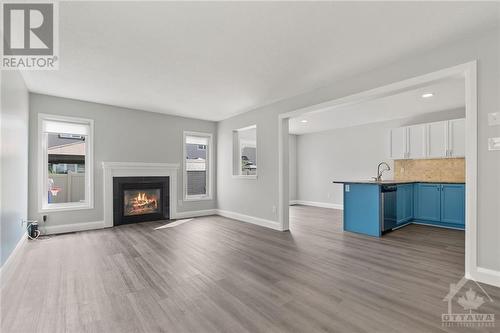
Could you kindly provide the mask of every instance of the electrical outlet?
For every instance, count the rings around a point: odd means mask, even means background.
[[[272,209],[273,214],[276,214],[277,213],[277,209],[275,205],[274,206],[273,204]]]
[[[331,198],[331,194],[329,193],[327,193],[327,198],[330,199]]]
[[[350,185],[345,185],[345,192],[350,192]]]

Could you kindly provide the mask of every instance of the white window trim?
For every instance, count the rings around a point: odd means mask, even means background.
[[[237,144],[238,148],[238,157],[233,157],[233,163],[238,164],[237,170],[238,174],[234,174],[234,164],[233,167],[232,178],[237,179],[243,179],[254,180],[258,178],[258,162],[257,165],[257,170],[255,175],[246,175],[242,174],[242,164],[241,157],[242,143],[244,142],[246,147],[254,146],[256,149],[256,160],[258,161],[257,155],[258,153],[257,142],[253,145],[247,140],[240,140],[238,135],[236,137],[237,143],[233,143],[233,145]],[[256,130],[258,125],[254,124],[246,127],[233,130],[233,132],[238,133],[242,131],[255,128]],[[235,140],[234,134],[232,139]],[[234,148],[233,151],[234,154]]]
[[[251,180],[253,179],[257,179],[257,175],[232,175],[232,178],[237,179],[247,179]]]
[[[183,201],[194,201],[213,200],[213,195],[212,191],[213,187],[214,167],[213,154],[213,134],[211,133],[188,131],[184,131],[182,143],[183,147],[183,154],[182,158],[183,162]],[[207,178],[206,182],[207,186],[207,194],[201,195],[187,195],[187,175],[186,142],[186,136],[195,136],[204,137],[208,138],[207,152],[208,160],[208,165],[206,165],[208,171],[206,174]]]
[[[38,180],[37,193],[38,209],[39,213],[93,209],[94,207],[94,179],[93,175],[94,163],[94,121],[89,119],[63,116],[39,113],[38,116],[37,136],[38,140],[38,154],[37,164]],[[56,203],[52,204],[48,204],[47,191],[47,187],[48,171],[47,140],[45,140],[43,129],[43,120],[67,122],[89,125],[90,132],[86,140],[85,183],[85,202]]]

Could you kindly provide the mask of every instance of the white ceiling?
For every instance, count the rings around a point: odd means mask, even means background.
[[[463,78],[450,79],[416,89],[409,90],[401,93],[349,106],[323,110],[319,112],[310,113],[299,117],[290,119],[289,132],[293,134],[302,134],[318,132],[332,129],[349,127],[392,120],[409,118],[435,112],[461,108],[465,108],[465,82]],[[422,98],[423,93],[433,93],[435,96],[428,98]],[[302,122],[304,120],[308,121],[306,123]]]
[[[462,38],[465,34],[494,26],[499,21],[500,3],[446,2],[384,2],[141,2],[60,2],[60,69],[56,71],[39,71],[25,72],[25,80],[30,91],[46,94],[203,119],[218,120],[282,99],[321,87],[336,79],[375,68],[422,49],[433,47],[445,41]]]

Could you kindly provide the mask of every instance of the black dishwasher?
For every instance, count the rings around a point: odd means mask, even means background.
[[[382,232],[390,231],[392,229],[397,225],[397,185],[382,185],[380,192],[380,218],[381,228]]]

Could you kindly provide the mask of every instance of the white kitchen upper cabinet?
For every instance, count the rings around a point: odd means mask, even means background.
[[[465,157],[465,126],[466,128],[465,122],[465,118],[461,119],[449,120],[448,132],[449,130],[448,137],[448,157]]]
[[[432,158],[440,158],[447,157],[448,145],[448,121],[441,121],[427,124],[427,157]]]
[[[425,158],[427,152],[426,141],[426,127],[424,123],[420,125],[408,126],[408,139],[407,154],[407,158],[414,159]]]
[[[421,159],[430,158],[465,157],[465,129],[466,125],[465,118],[429,123],[397,128],[390,131],[390,158],[395,160],[400,159]]]
[[[399,128],[395,128],[390,131],[390,159],[403,159],[407,158],[407,128],[403,127]]]

